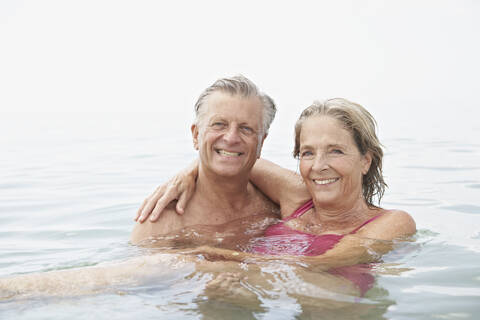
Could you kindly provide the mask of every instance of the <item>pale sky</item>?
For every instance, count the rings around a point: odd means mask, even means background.
[[[129,112],[156,111],[160,108],[189,113],[198,94],[218,77],[240,73],[244,74],[273,96],[283,110],[294,109],[294,117],[313,100],[341,96],[365,105],[381,116],[382,112],[422,112],[425,105],[424,117],[437,107],[448,113],[451,106],[469,112],[477,112],[480,66],[480,2],[475,0],[429,1],[249,1],[122,1],[116,0],[48,1],[21,1],[1,0],[0,5],[0,111],[121,111]]]

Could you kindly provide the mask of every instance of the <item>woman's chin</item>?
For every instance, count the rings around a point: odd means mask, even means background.
[[[319,194],[317,191],[316,193],[314,193],[312,198],[316,206],[325,207],[333,207],[338,206],[338,204],[342,203],[342,197],[336,194],[323,192]]]

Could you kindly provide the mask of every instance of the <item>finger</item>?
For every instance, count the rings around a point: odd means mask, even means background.
[[[152,196],[154,197],[149,198],[147,203],[143,210],[139,220],[140,223],[143,223],[148,217],[154,208],[156,204],[158,197],[156,196]]]
[[[137,211],[136,215],[134,219],[134,221],[138,221],[139,217],[140,217],[144,207],[145,207],[146,204],[148,200],[148,198],[146,198],[142,203],[140,207]]]
[[[137,213],[136,221],[142,223],[147,219],[150,213],[154,207],[157,201],[162,195],[164,193],[164,189],[165,189],[164,185],[159,185],[155,190],[150,196],[146,198]]]
[[[177,213],[182,214],[185,212],[185,209],[188,203],[192,197],[194,193],[195,189],[195,183],[193,180],[193,183],[187,184],[187,185],[185,189],[180,196],[177,204],[176,209]]]
[[[176,193],[172,188],[168,188],[166,192],[160,197],[156,203],[154,208],[150,216],[150,221],[153,222],[157,221],[160,215],[164,210],[170,202],[176,199]]]
[[[179,199],[176,206],[176,212],[181,215],[184,213],[184,208],[185,208],[188,201],[188,198],[186,193],[182,193],[182,194]]]

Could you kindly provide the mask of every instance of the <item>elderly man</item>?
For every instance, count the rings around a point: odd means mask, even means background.
[[[243,76],[237,76],[218,80],[201,94],[195,106],[196,118],[195,122],[191,127],[194,147],[199,153],[198,176],[193,197],[189,201],[182,215],[177,214],[173,205],[168,206],[156,223],[149,221],[136,224],[131,236],[132,243],[136,243],[154,236],[169,234],[187,227],[199,225],[217,226],[221,229],[226,224],[235,220],[254,216],[258,218],[276,217],[279,209],[253,185],[249,181],[249,174],[255,162],[259,157],[263,142],[267,135],[269,127],[274,118],[276,109],[272,99],[258,90],[255,84]],[[143,222],[142,216],[138,221]]]

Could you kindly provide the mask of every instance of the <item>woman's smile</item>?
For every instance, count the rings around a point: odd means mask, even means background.
[[[328,185],[332,184],[340,179],[341,178],[331,178],[327,179],[313,179],[313,182],[317,185]]]

